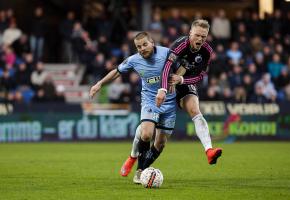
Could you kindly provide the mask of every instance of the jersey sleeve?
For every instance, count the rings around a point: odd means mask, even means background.
[[[129,57],[122,62],[117,68],[117,71],[120,73],[125,73],[133,69],[132,59],[132,55],[131,57]]]
[[[176,64],[177,61],[179,56],[184,52],[187,47],[188,47],[189,43],[188,37],[181,37],[173,43],[168,53],[167,58],[165,62],[163,69],[161,81],[161,88],[166,89],[167,91],[168,85],[168,80],[170,71],[173,64]]]

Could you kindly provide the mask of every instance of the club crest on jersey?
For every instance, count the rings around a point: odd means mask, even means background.
[[[202,62],[202,57],[199,53],[195,58],[195,63],[199,63]]]

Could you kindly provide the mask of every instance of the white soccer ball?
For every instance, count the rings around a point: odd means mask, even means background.
[[[146,188],[157,188],[161,187],[161,186],[163,182],[163,176],[162,172],[158,169],[152,168],[154,167],[149,167],[142,171],[140,178],[141,184]]]

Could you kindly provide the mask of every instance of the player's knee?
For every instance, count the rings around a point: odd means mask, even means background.
[[[195,117],[196,115],[201,114],[200,110],[196,108],[193,107],[193,108],[188,109],[188,113],[191,117]]]
[[[150,141],[152,137],[153,133],[150,132],[152,131],[143,130],[142,133],[141,137],[143,141]]]

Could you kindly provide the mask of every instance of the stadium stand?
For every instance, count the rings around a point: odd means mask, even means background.
[[[65,101],[69,103],[76,103],[88,101],[88,90],[90,85],[101,78],[109,71],[118,65],[122,60],[135,52],[131,39],[137,28],[134,15],[127,9],[122,13],[127,23],[126,27],[122,21],[116,21],[116,17],[110,14],[109,8],[100,3],[95,3],[93,12],[85,12],[81,18],[77,19],[73,11],[69,11],[60,24],[59,31],[61,38],[62,54],[60,59],[65,64],[44,64],[44,70],[37,70],[37,66],[45,52],[42,45],[36,51],[35,40],[48,41],[41,29],[46,24],[42,17],[44,11],[39,7],[35,7],[35,15],[31,29],[26,33],[18,28],[17,20],[12,9],[0,10],[0,62],[1,100],[10,102],[27,103],[43,101]],[[289,11],[284,13],[280,10],[275,10],[273,15],[266,15],[265,19],[260,19],[258,13],[254,11],[236,11],[236,17],[228,18],[225,10],[219,10],[209,18],[201,13],[196,13],[196,18],[205,17],[211,22],[211,31],[207,41],[213,46],[214,51],[210,68],[209,75],[199,86],[201,100],[221,100],[229,102],[277,102],[290,101],[290,37],[289,33],[290,15]],[[167,46],[181,35],[187,35],[192,19],[185,17],[180,10],[175,8],[165,18],[160,8],[155,7],[152,14],[152,21],[147,28],[153,35],[157,44]],[[130,74],[117,82],[121,91],[117,97],[110,99],[110,88],[105,90],[106,94],[97,97],[97,102],[126,103],[140,103],[138,94],[141,85],[135,75]],[[46,75],[40,82],[35,83],[31,78],[34,72],[39,75],[44,71]]]

